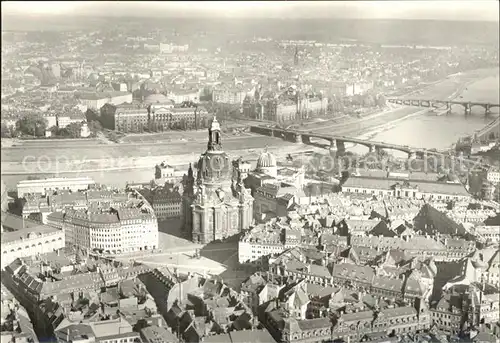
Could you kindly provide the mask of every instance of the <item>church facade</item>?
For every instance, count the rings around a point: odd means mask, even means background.
[[[200,157],[196,166],[196,178],[191,164],[183,182],[184,186],[183,203],[183,228],[191,237],[193,242],[204,244],[229,237],[249,228],[253,219],[253,199],[249,190],[244,187],[243,180],[245,174],[238,166],[238,162],[231,161],[229,156],[224,152],[222,147],[220,126],[215,116],[208,131],[208,139],[207,150]]]

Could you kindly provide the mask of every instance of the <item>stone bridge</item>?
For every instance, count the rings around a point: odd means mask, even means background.
[[[354,138],[339,135],[325,134],[295,130],[288,130],[279,128],[256,126],[251,126],[251,132],[274,137],[281,138],[288,141],[299,143],[312,144],[311,139],[321,140],[325,141],[325,145],[329,145],[330,152],[334,152],[339,156],[345,154],[345,143],[352,143],[366,146],[369,150],[371,152],[382,149],[396,150],[404,152],[408,154],[408,158],[420,158],[431,155],[437,155],[441,156],[446,154],[446,153],[430,150],[416,148],[400,145]]]
[[[465,110],[466,115],[470,114],[473,106],[479,106],[485,108],[485,114],[488,115],[491,113],[491,109],[495,107],[500,107],[500,104],[495,104],[483,102],[470,102],[462,101],[440,100],[434,100],[412,99],[388,98],[387,102],[400,105],[413,106],[419,107],[438,108],[442,108],[446,107],[448,113],[451,113],[451,109],[453,105],[463,106]]]

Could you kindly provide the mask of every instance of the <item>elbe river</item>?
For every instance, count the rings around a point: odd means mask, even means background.
[[[457,105],[452,108],[452,114],[439,116],[431,113],[416,115],[390,122],[361,134],[361,137],[371,140],[425,148],[435,148],[440,150],[448,148],[461,137],[469,135],[482,128],[498,116],[499,108],[492,109],[493,114],[489,117],[484,116],[484,108],[478,106],[472,108],[472,115],[465,116],[463,107]],[[461,93],[456,94],[456,101],[473,101],[499,104],[499,69],[493,69],[482,75],[466,86]],[[94,178],[96,182],[116,187],[122,187],[128,182],[148,182],[153,178],[154,172],[152,165],[151,168],[124,170],[114,170],[77,173],[61,173],[56,176],[63,177],[88,176]],[[14,189],[17,182],[27,178],[29,175],[1,175],[9,189]],[[360,153],[366,153],[366,147],[354,146],[348,150]],[[439,89],[444,93],[451,95],[449,89]],[[44,175],[38,174],[37,177],[52,177],[57,175]],[[400,156],[397,151],[389,151],[395,156]],[[446,95],[436,95],[436,97],[445,97],[445,101]],[[204,152],[196,151],[195,156]],[[412,98],[419,98],[418,93]],[[441,93],[437,88],[435,94]]]
[[[439,115],[428,113],[423,115],[415,116],[397,122],[389,123],[385,127],[363,136],[371,140],[424,148],[435,148],[439,150],[448,148],[460,138],[481,129],[493,120],[498,114],[499,109],[495,108],[492,112],[492,116],[486,117],[485,112],[483,107],[477,106],[472,107],[472,111],[471,115],[465,116],[465,112],[463,106],[456,105],[452,107],[452,113],[448,115]],[[487,77],[468,85],[464,91],[456,97],[455,101],[472,101],[499,104],[499,78],[498,69],[492,71],[493,75]],[[366,152],[366,148],[360,147],[356,147],[350,150],[361,153]],[[396,151],[389,152],[396,156],[403,154]],[[413,97],[418,98],[418,94]]]

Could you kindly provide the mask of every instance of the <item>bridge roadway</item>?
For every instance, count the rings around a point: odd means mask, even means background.
[[[490,135],[493,134],[494,138],[495,139],[496,139],[500,138],[500,117],[497,117],[495,120],[488,124],[480,130],[478,131],[473,135],[475,139],[482,140],[486,137],[486,140],[490,139]]]
[[[439,100],[417,99],[410,99],[392,98],[388,98],[387,102],[400,105],[412,106],[434,108],[439,108],[446,107],[448,113],[451,113],[451,109],[452,105],[459,105],[464,107],[466,115],[470,114],[473,106],[479,106],[485,108],[485,115],[489,115],[491,113],[491,109],[495,107],[500,107],[500,104],[495,104],[483,102],[478,102],[447,100]]]
[[[368,147],[370,152],[371,152],[381,149],[387,149],[401,151],[408,154],[408,159],[423,158],[430,156],[449,156],[447,152],[443,152],[388,143],[367,140],[337,135],[333,135],[302,131],[298,130],[288,130],[279,128],[256,126],[251,126],[250,131],[258,134],[280,138],[297,143],[312,144],[311,139],[320,139],[328,141],[330,145],[329,150],[339,156],[345,154],[345,142],[350,143],[359,144]],[[460,158],[464,162],[476,163],[477,161]]]

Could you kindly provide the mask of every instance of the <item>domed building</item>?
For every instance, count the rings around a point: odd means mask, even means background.
[[[232,161],[222,148],[220,125],[215,116],[208,131],[207,150],[201,156],[196,165],[197,174],[195,179],[193,169],[190,165],[187,176],[183,180],[184,184],[183,207],[184,211],[183,220],[183,227],[191,236],[194,242],[204,244],[235,235],[249,228],[253,219],[253,199],[249,191],[244,186],[241,177],[235,180]]]
[[[257,171],[275,178],[278,176],[278,172],[276,159],[273,154],[269,152],[266,149],[259,157],[257,163],[256,171]]]
[[[91,85],[96,85],[100,80],[100,79],[99,75],[95,73],[91,73],[88,77],[87,80]]]
[[[255,170],[248,173],[245,183],[251,190],[254,198],[254,215],[257,220],[266,220],[264,218],[286,215],[288,209],[294,202],[298,201],[298,197],[304,197],[305,171],[304,167],[296,168],[289,166],[284,166],[278,167],[276,159],[274,155],[266,149],[258,158]]]
[[[266,184],[285,184],[300,189],[304,186],[305,180],[305,172],[304,168],[296,168],[289,166],[284,166],[278,167],[276,157],[266,149],[265,151],[261,153],[257,161],[256,167],[253,171],[249,173],[245,183],[251,188],[253,193],[260,187]]]
[[[169,104],[173,102],[164,95],[160,93],[153,93],[144,98],[144,101],[143,101],[145,105],[158,104]]]

